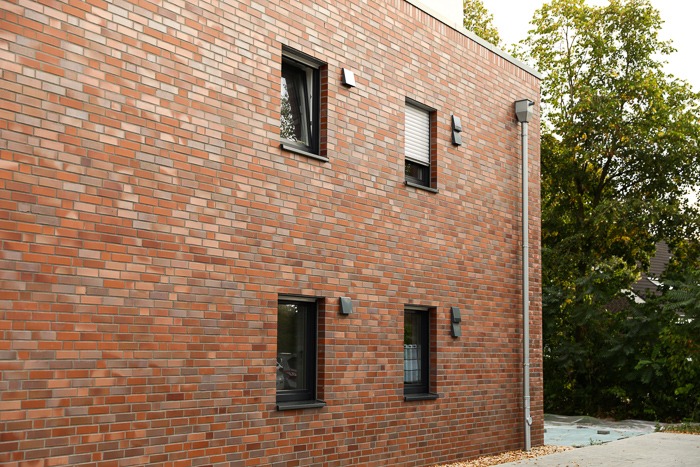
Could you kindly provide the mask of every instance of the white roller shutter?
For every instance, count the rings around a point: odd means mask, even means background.
[[[405,154],[408,159],[426,165],[430,165],[430,112],[409,103],[406,103],[405,120]]]

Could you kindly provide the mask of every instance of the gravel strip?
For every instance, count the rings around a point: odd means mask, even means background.
[[[520,450],[507,452],[501,454],[489,456],[485,456],[472,460],[463,462],[459,462],[451,464],[445,464],[435,467],[484,467],[497,465],[505,463],[534,458],[542,456],[570,450],[575,448],[567,446],[541,446],[532,448],[529,452]]]

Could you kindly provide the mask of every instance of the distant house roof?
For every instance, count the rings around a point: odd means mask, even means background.
[[[666,242],[661,241],[656,244],[656,250],[650,261],[650,266],[648,272],[642,274],[641,278],[631,286],[632,292],[636,295],[643,299],[651,294],[656,294],[661,283],[659,279],[665,271],[670,261],[671,255],[669,247]]]

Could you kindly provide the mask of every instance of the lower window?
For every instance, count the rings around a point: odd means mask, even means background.
[[[315,401],[316,392],[317,306],[315,300],[306,301],[299,299],[279,299],[278,306],[276,377],[277,402]]]
[[[406,309],[404,316],[404,395],[419,394],[429,394],[430,390],[430,328],[429,310]]]
[[[431,345],[430,338],[430,309],[405,309],[404,314],[403,351],[403,366],[404,398],[408,400],[438,399],[438,395],[430,392],[430,349]]]

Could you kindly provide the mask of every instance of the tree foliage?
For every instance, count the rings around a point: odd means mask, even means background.
[[[582,0],[553,0],[535,13],[529,37],[523,42],[525,52],[544,76],[542,87],[542,181],[543,305],[546,409],[603,414],[619,411],[634,385],[649,393],[652,379],[639,376],[651,368],[637,360],[637,352],[661,355],[661,350],[640,349],[629,341],[629,335],[637,335],[642,342],[646,332],[655,337],[655,345],[664,342],[668,352],[676,347],[677,329],[670,324],[673,315],[648,311],[620,312],[609,305],[635,280],[648,263],[657,240],[665,239],[676,248],[687,238],[697,238],[697,210],[683,197],[689,188],[700,186],[700,104],[688,84],[664,73],[661,58],[673,52],[672,44],[658,39],[662,20],[648,0],[611,0],[607,6],[591,7]]]
[[[463,0],[463,12],[464,16],[463,23],[464,27],[486,40],[499,47],[502,45],[499,33],[493,22],[493,16],[485,7],[481,0]]]

